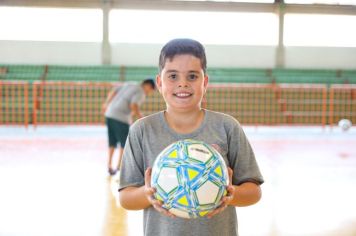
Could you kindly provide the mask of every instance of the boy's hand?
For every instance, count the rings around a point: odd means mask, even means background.
[[[154,193],[157,191],[153,188],[152,188],[150,184],[151,180],[151,175],[152,169],[150,166],[145,172],[145,187],[144,192],[146,197],[150,203],[156,210],[162,214],[166,215],[166,216],[174,218],[175,216],[167,210],[162,207],[163,203],[160,201],[156,199],[155,200]]]
[[[235,189],[234,188],[232,184],[232,180],[233,170],[229,167],[228,166],[229,184],[226,188],[228,194],[221,199],[219,207],[217,207],[214,211],[210,212],[207,216],[209,219],[223,211],[224,211],[229,204],[233,199]]]

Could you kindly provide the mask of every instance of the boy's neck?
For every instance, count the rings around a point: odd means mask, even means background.
[[[167,109],[164,114],[169,127],[179,134],[188,134],[193,132],[200,127],[204,119],[205,113],[203,109],[198,110],[191,112],[193,111],[185,112],[175,112],[168,109]]]

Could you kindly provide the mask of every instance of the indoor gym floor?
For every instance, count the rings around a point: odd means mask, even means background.
[[[0,236],[109,236],[113,235],[128,236],[142,236],[142,211],[126,211],[119,206],[115,200],[115,178],[109,178],[106,171],[107,153],[106,127],[102,126],[40,126],[35,129],[32,127],[0,126]],[[237,208],[240,236],[302,236],[306,235],[315,236],[356,236],[356,131],[355,126],[347,132],[341,132],[338,127],[331,128],[311,127],[245,127],[246,133],[255,151],[265,182],[262,186],[263,198],[258,204],[244,208]]]

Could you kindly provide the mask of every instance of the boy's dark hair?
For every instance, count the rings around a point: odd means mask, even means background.
[[[147,84],[151,86],[153,90],[154,88],[155,90],[156,85],[154,80],[152,78],[148,78],[144,80],[144,82],[143,80],[141,84],[143,85]]]
[[[207,61],[204,46],[199,42],[195,40],[191,39],[174,39],[170,41],[161,49],[161,51],[159,59],[159,73],[163,70],[165,63],[167,59],[172,60],[174,56],[179,55],[185,54],[189,54],[194,56],[200,59],[202,68],[204,72],[205,73],[206,73]]]

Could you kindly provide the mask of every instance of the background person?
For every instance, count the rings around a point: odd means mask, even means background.
[[[129,131],[129,127],[133,120],[138,119],[142,117],[139,107],[144,101],[147,95],[151,94],[155,89],[155,83],[153,79],[146,79],[140,84],[126,83],[122,86],[114,87],[109,93],[106,100],[102,105],[108,132],[109,149],[108,166],[108,171],[110,175],[114,175],[120,168],[123,150],[127,136]],[[118,163],[117,168],[112,168],[112,159],[115,149],[119,143],[118,152]]]

